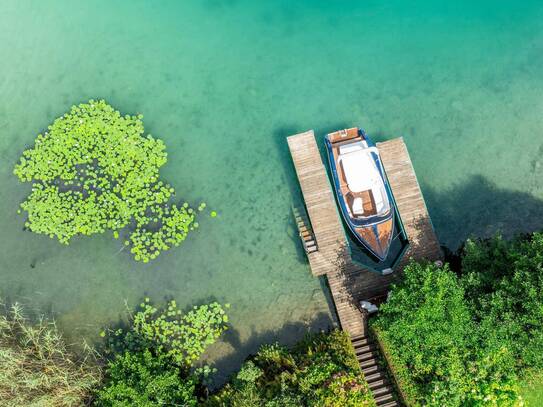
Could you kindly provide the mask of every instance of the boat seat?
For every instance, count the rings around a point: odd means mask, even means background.
[[[355,216],[360,216],[364,214],[364,203],[362,197],[358,196],[353,199],[351,206],[352,211]]]
[[[383,210],[385,206],[385,202],[383,198],[382,191],[378,188],[373,188],[372,190],[372,194],[374,199],[376,212],[379,213]]]

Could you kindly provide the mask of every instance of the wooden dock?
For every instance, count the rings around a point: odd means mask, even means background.
[[[317,145],[313,130],[286,138],[301,188],[317,249],[307,254],[312,273],[316,276],[326,275],[342,329],[348,332],[354,338],[366,335],[366,322],[358,307],[359,300],[385,294],[390,284],[399,274],[410,258],[418,259],[437,260],[441,258],[442,254],[403,138],[399,138],[377,144],[386,173],[405,229],[410,243],[410,247],[394,273],[384,276],[368,270],[352,261],[344,229],[338,211],[333,190]]]

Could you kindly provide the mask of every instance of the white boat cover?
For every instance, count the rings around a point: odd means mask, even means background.
[[[349,152],[345,154],[340,154],[338,160],[342,166],[347,182],[349,189],[353,192],[361,192],[367,190],[372,190],[375,188],[380,191],[384,186],[374,160],[369,152],[362,149]],[[376,201],[377,201],[377,197],[373,190]],[[378,192],[377,196],[381,196]]]

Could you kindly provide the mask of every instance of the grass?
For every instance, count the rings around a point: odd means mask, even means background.
[[[527,407],[536,407],[543,406],[543,371],[533,374],[531,374],[529,379],[523,382],[521,388],[521,394],[525,401]]]

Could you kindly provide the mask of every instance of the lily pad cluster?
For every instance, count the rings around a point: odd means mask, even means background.
[[[159,169],[168,161],[164,143],[150,135],[144,135],[143,116],[122,115],[103,100],[90,102],[73,106],[69,112],[55,120],[45,133],[37,136],[34,147],[24,151],[13,172],[23,182],[32,182],[32,192],[20,206],[29,215],[24,225],[29,230],[58,239],[61,243],[68,244],[75,235],[89,235],[112,231],[115,238],[119,237],[119,231],[128,226],[124,245],[129,246],[135,260],[146,262],[157,257],[160,253],[182,243],[190,231],[198,227],[194,210],[186,203],[179,205],[172,203],[175,189],[159,179]],[[200,204],[199,211],[204,209],[206,204]]]
[[[183,313],[178,308],[175,300],[170,300],[165,307],[156,307],[150,303],[149,298],[145,298],[133,320],[134,331],[140,336],[149,342],[154,344],[157,354],[162,354],[172,358],[180,366],[191,367],[202,355],[209,346],[216,342],[223,332],[227,330],[228,317],[225,310],[229,308],[229,304],[222,305],[216,302],[193,307],[190,311]]]

